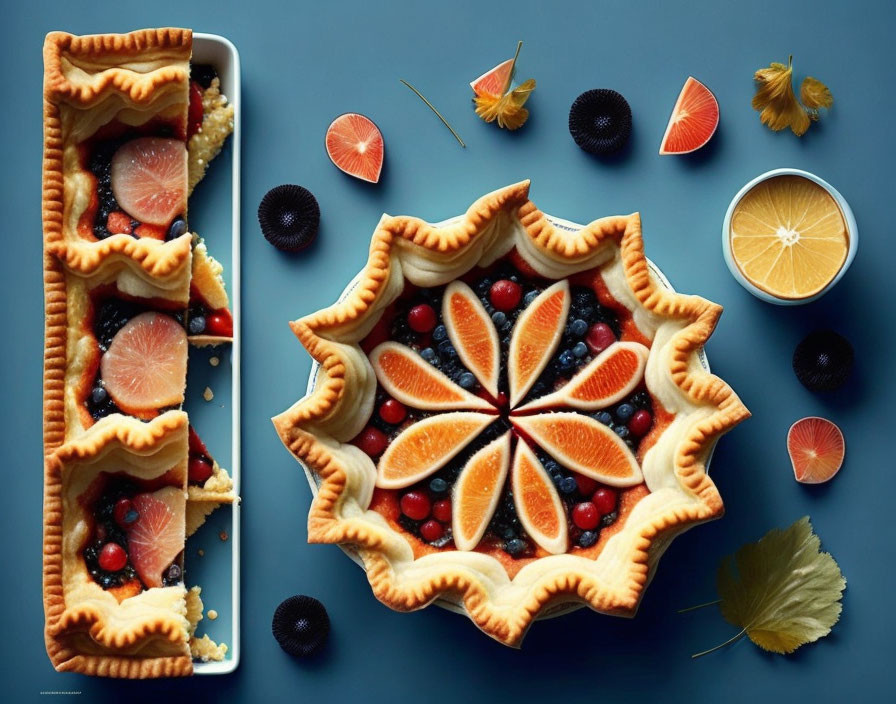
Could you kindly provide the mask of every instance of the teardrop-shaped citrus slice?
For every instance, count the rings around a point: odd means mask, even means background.
[[[435,411],[476,409],[487,411],[495,411],[487,401],[468,392],[453,382],[444,374],[427,362],[409,347],[390,341],[379,345],[370,353],[369,358],[379,382],[392,397],[404,404],[418,409]]]
[[[529,535],[540,547],[553,554],[560,554],[566,552],[568,544],[568,526],[563,504],[553,482],[541,463],[527,443],[521,441],[517,443],[511,474],[511,486],[518,517]]]
[[[456,547],[460,550],[469,551],[477,546],[485,532],[498,504],[507,475],[510,462],[511,434],[509,431],[475,453],[466,464],[455,485],[452,500],[453,512],[452,521],[453,535]]]
[[[386,449],[378,463],[376,485],[388,489],[398,489],[406,487],[428,476],[444,466],[452,459],[498,416],[472,412],[454,412],[434,415],[411,425],[398,435]]]
[[[557,412],[526,416],[511,416],[511,421],[532,439],[537,444],[567,468],[612,486],[623,487],[639,484],[642,480],[642,473],[634,455],[620,438],[605,425],[588,416],[571,412]]]
[[[455,281],[447,286],[443,297],[442,314],[449,337],[463,363],[476,377],[482,385],[493,397],[497,397],[500,368],[500,351],[498,334],[487,312],[477,296],[469,286],[459,281]]]
[[[601,409],[616,403],[624,398],[640,383],[649,353],[649,349],[640,343],[630,342],[619,342],[613,344],[597,356],[575,375],[570,381],[557,391],[520,407],[520,411],[563,406],[588,411]]]
[[[508,357],[508,380],[510,391],[510,403],[513,408],[521,401],[547,365],[562,336],[570,304],[569,286],[567,280],[561,280],[543,291],[520,315],[513,330]]]

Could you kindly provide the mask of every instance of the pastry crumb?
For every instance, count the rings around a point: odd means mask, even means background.
[[[214,394],[210,387],[206,387],[203,393],[203,398],[208,402],[209,402],[214,398]]]
[[[204,556],[205,552],[204,550],[200,548],[197,552],[200,557]]]
[[[220,359],[216,356],[211,356],[209,360],[210,365],[214,367],[218,366],[220,362]]]
[[[219,534],[219,538],[220,540],[225,542],[227,541],[229,536],[228,535],[226,531],[221,531]]]
[[[213,609],[211,609],[206,612],[207,617],[211,620],[216,620],[218,616],[218,612]]]
[[[199,638],[194,637],[190,639],[190,648],[193,659],[203,662],[219,662],[224,660],[229,647],[225,643],[217,644],[211,640],[207,634]]]

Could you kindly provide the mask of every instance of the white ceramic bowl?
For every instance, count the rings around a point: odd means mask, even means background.
[[[852,210],[844,198],[834,187],[814,174],[794,168],[778,168],[759,175],[742,187],[732,200],[727,210],[722,226],[722,242],[724,259],[734,278],[748,291],[761,300],[778,305],[801,305],[818,299],[830,290],[843,276],[851,264],[856,254],[858,242],[858,230]],[[820,291],[812,296],[799,299],[785,299],[774,296],[756,286],[743,275],[735,262],[731,252],[729,231],[734,210],[745,194],[758,184],[773,177],[782,175],[792,175],[801,176],[821,186],[834,198],[844,216],[849,236],[849,247],[845,261],[833,279]]]

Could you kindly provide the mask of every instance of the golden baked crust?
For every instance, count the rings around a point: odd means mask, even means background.
[[[194,235],[194,243],[191,286],[194,294],[198,295],[204,304],[212,310],[229,309],[229,300],[224,283],[223,274],[223,266],[213,257],[209,254],[204,241],[198,235]],[[188,336],[191,344],[198,347],[213,346],[232,342],[232,337],[206,334]]]
[[[147,423],[131,418],[105,418],[75,440],[62,445],[47,457],[45,467],[43,588],[46,621],[45,636],[49,657],[58,670],[122,677],[146,677],[184,675],[192,672],[184,585],[151,589],[121,601],[100,587],[89,575],[80,553],[91,522],[79,497],[102,472],[127,472],[129,476],[150,480],[165,477],[165,484],[180,488],[186,501],[187,465],[187,416],[179,411],[170,411]]]
[[[529,182],[522,182],[479,198],[464,215],[438,228],[416,218],[383,216],[373,236],[368,263],[347,295],[338,303],[291,323],[294,333],[320,366],[314,392],[272,420],[286,447],[316,474],[321,482],[308,517],[309,542],[350,543],[358,548],[376,597],[397,611],[422,608],[440,596],[460,604],[483,631],[505,644],[518,646],[532,622],[546,606],[568,602],[583,603],[600,612],[633,616],[658,559],[673,537],[693,525],[722,515],[722,499],[704,468],[716,438],[750,415],[728,384],[700,368],[696,357],[716,325],[722,308],[704,299],[670,292],[653,279],[644,255],[639,215],[602,218],[581,229],[558,227],[528,199]],[[600,265],[616,300],[631,311],[635,322],[653,341],[645,379],[653,395],[677,418],[644,459],[644,472],[651,494],[643,498],[595,561],[568,554],[544,557],[522,568],[511,580],[496,559],[478,552],[441,551],[415,560],[409,543],[376,512],[369,510],[373,482],[372,461],[348,442],[361,430],[371,412],[376,381],[367,358],[358,345],[408,281],[421,287],[446,284],[477,265],[487,265],[514,249],[542,275],[556,280]]]

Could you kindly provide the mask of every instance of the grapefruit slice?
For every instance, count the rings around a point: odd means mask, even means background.
[[[369,358],[379,382],[392,397],[404,404],[422,410],[440,411],[445,410],[475,410],[494,411],[493,407],[485,400],[470,393],[462,388],[408,347],[391,341],[379,345],[370,353]]]
[[[168,226],[176,216],[186,214],[188,174],[186,143],[175,139],[155,137],[141,137],[125,143],[116,151],[111,161],[111,187],[116,201],[132,218],[144,223],[161,226]]]
[[[708,88],[693,77],[688,77],[676,101],[660,146],[659,155],[665,155],[690,153],[704,146],[713,136],[717,128],[719,120],[719,107],[716,98]]]
[[[514,64],[514,59],[508,59],[485,73],[470,83],[471,88],[477,96],[484,95],[495,97],[500,97],[509,85]]]
[[[500,371],[500,350],[498,334],[487,312],[477,296],[468,285],[459,281],[455,281],[448,285],[443,296],[442,313],[449,338],[455,347],[462,362],[476,377],[493,398],[498,396],[498,382]]]
[[[173,562],[184,548],[185,540],[185,496],[182,489],[175,487],[166,487],[154,492],[135,495],[132,502],[140,517],[127,530],[129,559],[141,580],[148,587],[162,587],[162,572]]]
[[[136,415],[156,411],[161,408],[178,405],[183,402],[187,367],[187,337],[184,328],[170,316],[155,312],[144,312],[132,318],[116,333],[100,363],[101,375],[108,393],[119,407],[126,412]]]
[[[378,463],[376,486],[387,489],[400,489],[411,485],[437,471],[449,462],[487,426],[495,420],[497,416],[471,412],[453,412],[434,415],[411,425],[397,436],[383,454]]]
[[[634,455],[619,436],[606,426],[591,417],[572,412],[557,412],[528,416],[511,416],[511,422],[560,463],[569,469],[611,486],[624,487],[636,485],[642,481],[642,473]]]
[[[626,397],[641,382],[649,353],[648,348],[638,342],[616,342],[592,360],[567,383],[557,391],[520,407],[520,411],[563,406],[588,411],[598,410],[616,403]]]
[[[509,431],[475,453],[466,464],[455,485],[452,498],[453,513],[452,518],[453,539],[458,550],[467,551],[473,550],[481,540],[496,509],[505,483],[510,462],[511,435]]]
[[[510,404],[512,409],[523,399],[549,362],[561,339],[570,305],[569,283],[563,279],[546,289],[520,314],[514,326],[508,354],[508,380],[510,391]]]
[[[326,133],[325,142],[328,155],[332,162],[342,171],[352,176],[371,183],[378,183],[384,159],[384,142],[381,132],[371,120],[363,115],[355,113],[346,113],[333,120]]]
[[[829,420],[818,417],[806,417],[793,424],[788,432],[787,441],[788,452],[792,463],[795,478],[798,482],[810,484],[822,483],[831,479],[841,468],[845,455],[845,443],[843,435],[838,426]]]
[[[518,442],[511,471],[511,485],[518,517],[528,534],[541,547],[552,554],[566,553],[568,545],[568,526],[563,504],[552,480],[531,448],[524,442]]]

